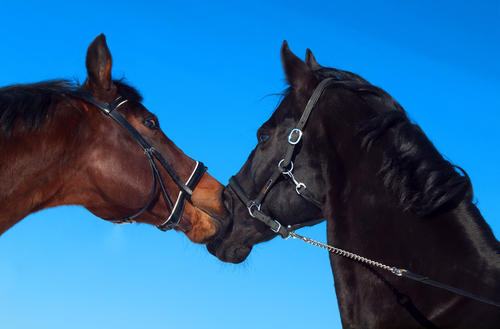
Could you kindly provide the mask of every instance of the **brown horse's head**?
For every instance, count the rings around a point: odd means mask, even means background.
[[[130,216],[147,204],[152,192],[153,181],[152,169],[144,152],[128,131],[102,112],[99,108],[84,99],[74,98],[71,103],[82,111],[85,120],[81,120],[75,133],[81,136],[72,156],[78,157],[75,166],[79,169],[73,183],[79,191],[79,202],[98,217],[111,220]],[[88,76],[82,88],[99,102],[110,103],[119,97],[128,101],[117,109],[149,144],[158,151],[184,183],[188,180],[195,166],[196,162],[181,151],[160,129],[158,119],[141,104],[142,99],[136,90],[120,81],[113,80],[111,74],[112,60],[104,35],[100,35],[90,45],[87,52],[86,64]],[[184,212],[178,230],[182,230],[193,242],[204,243],[217,233],[220,226],[220,218],[224,217],[224,209],[220,200],[223,186],[208,173],[204,173],[194,190],[190,200],[185,202]],[[134,220],[155,225],[161,225],[171,213],[172,207],[163,198],[160,186],[158,184],[151,206]],[[166,187],[166,191],[174,203],[181,191],[163,166],[156,162]]]
[[[100,35],[89,46],[86,59],[88,77],[81,87],[67,80],[55,80],[31,84],[15,85],[0,88],[0,179],[0,207],[2,214],[0,221],[0,235],[29,214],[44,208],[71,204],[82,205],[99,217],[109,220],[128,218],[144,210],[133,220],[158,226],[164,224],[169,217],[176,202],[184,207],[177,229],[183,231],[194,242],[205,243],[221,231],[222,222],[225,212],[221,202],[222,185],[204,171],[197,171],[198,175],[191,176],[198,163],[184,154],[160,129],[157,118],[141,104],[142,98],[136,90],[123,82],[111,79],[112,59],[104,35]],[[102,110],[119,99],[121,104],[111,113]],[[182,198],[178,198],[182,186],[183,190]],[[189,180],[189,189],[184,188]]]

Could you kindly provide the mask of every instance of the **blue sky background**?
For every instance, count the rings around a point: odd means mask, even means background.
[[[365,1],[253,1],[249,4],[234,4],[217,1],[150,2],[146,1],[87,1],[83,4],[67,1],[1,1],[0,6],[0,29],[2,33],[0,57],[0,85],[31,82],[54,78],[85,78],[84,60],[87,46],[100,33],[105,33],[114,59],[114,77],[124,77],[144,94],[146,106],[159,116],[163,130],[188,154],[208,165],[210,173],[223,183],[239,169],[256,143],[255,131],[271,115],[279,98],[265,96],[285,89],[279,55],[282,40],[287,39],[292,50],[303,59],[306,48],[311,48],[321,64],[353,71],[389,92],[421,126],[442,153],[467,170],[472,179],[479,208],[498,238],[500,234],[500,151],[500,63],[500,1],[423,1],[408,3],[391,1],[375,4]],[[30,216],[0,237],[0,318],[2,328],[122,328],[278,328],[341,328],[328,258],[325,252],[294,241],[277,239],[256,247],[247,261],[240,265],[223,264],[209,254],[203,246],[191,244],[182,233],[164,233],[148,225],[115,226],[97,218],[81,208],[72,206],[45,210]],[[302,231],[320,240],[325,240],[325,224]]]

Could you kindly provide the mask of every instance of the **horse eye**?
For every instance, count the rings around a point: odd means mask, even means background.
[[[267,141],[268,140],[270,136],[268,134],[264,133],[259,133],[258,137],[258,141],[259,143],[263,143]]]
[[[152,130],[157,130],[159,127],[159,125],[156,119],[154,118],[148,118],[143,121],[143,124],[148,128]]]

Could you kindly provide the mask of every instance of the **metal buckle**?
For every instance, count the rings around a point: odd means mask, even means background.
[[[102,111],[106,113],[106,115],[110,115],[110,113],[115,109],[110,105],[112,104],[106,103],[102,103],[102,107],[100,107]]]
[[[281,223],[275,220],[273,221],[278,224],[278,226],[276,230],[271,227],[270,228],[273,232],[278,233],[279,233],[279,231],[281,227]]]
[[[254,215],[252,210],[254,206],[258,211],[260,211],[261,205],[262,204],[256,204],[253,200],[252,203],[247,208],[249,213],[251,217],[255,218],[255,215]]]
[[[295,128],[291,130],[288,137],[288,142],[293,145],[296,145],[300,141],[303,134],[303,133],[300,129],[296,128]],[[297,138],[296,140],[292,140],[295,133],[297,133]]]

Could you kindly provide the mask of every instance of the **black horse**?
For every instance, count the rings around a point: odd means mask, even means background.
[[[474,203],[471,183],[465,172],[444,159],[418,126],[410,121],[402,108],[390,95],[353,73],[320,66],[308,49],[305,63],[292,53],[285,42],[281,51],[285,74],[290,86],[278,108],[257,132],[258,144],[234,179],[248,196],[255,198],[262,194],[261,211],[285,226],[305,223],[322,218],[327,220],[328,243],[386,264],[398,266],[493,300],[500,298],[500,245]],[[442,290],[424,285],[340,256],[330,255],[343,328],[500,328],[500,309]],[[258,205],[243,204],[232,185],[224,190],[225,203],[232,215],[223,234],[207,245],[209,251],[223,261],[238,263],[246,258],[254,245],[278,236],[268,226],[250,216],[248,205],[254,215]],[[332,79],[313,109],[302,136],[294,135],[291,141],[298,142],[291,158],[295,182],[287,174],[270,183],[268,178],[277,168],[289,144],[287,137],[296,125],[317,85],[326,79]],[[309,191],[306,199],[300,197],[294,187],[300,192]],[[284,173],[292,168],[287,164]]]

